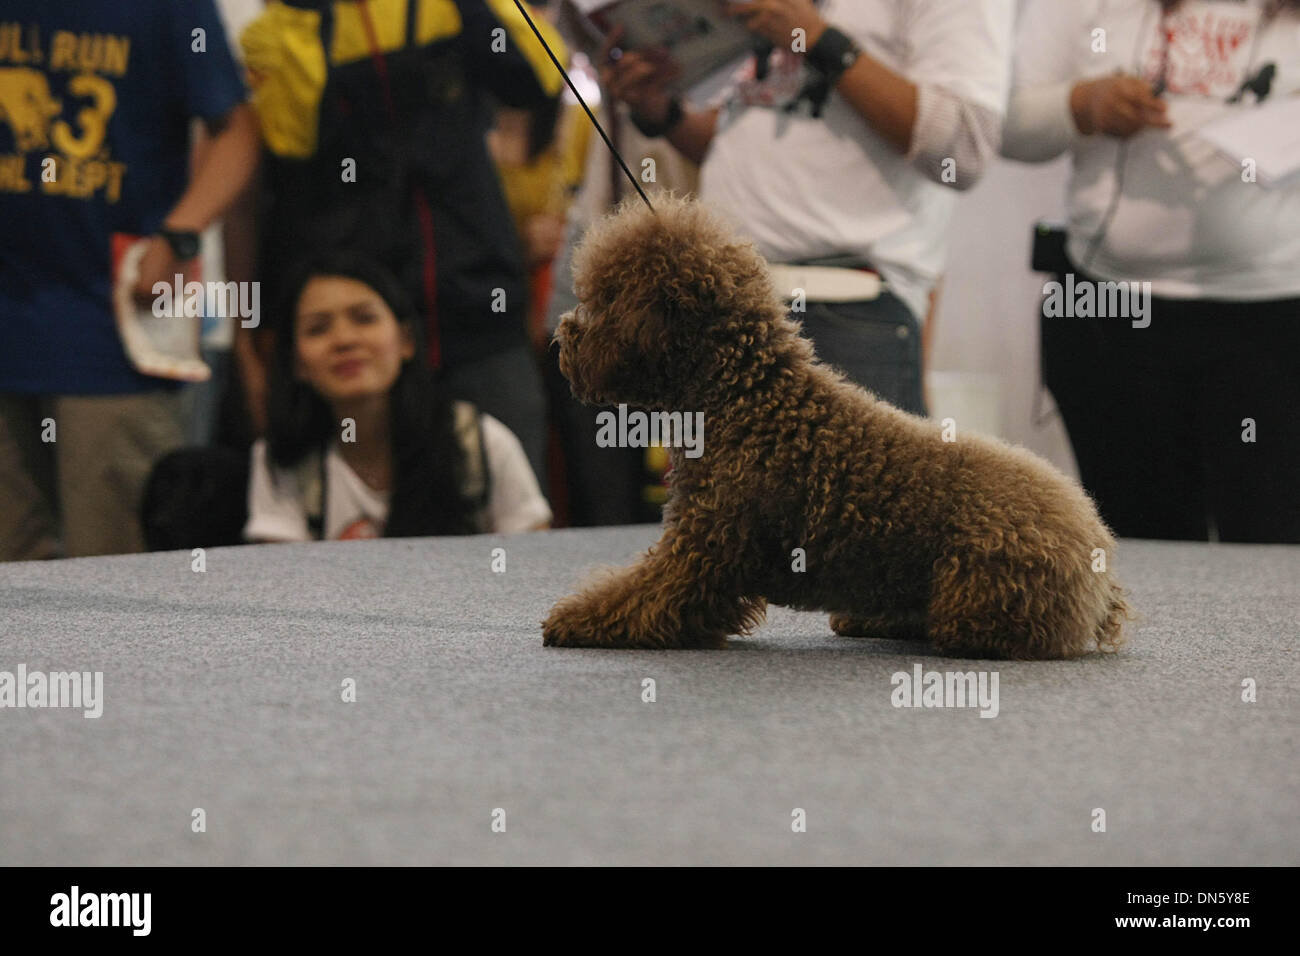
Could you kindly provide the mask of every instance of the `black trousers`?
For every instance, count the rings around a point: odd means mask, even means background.
[[[563,453],[564,484],[568,499],[568,524],[574,527],[585,527],[657,522],[661,517],[658,505],[644,501],[644,488],[651,479],[646,470],[646,450],[642,448],[599,447],[596,440],[599,429],[597,417],[600,412],[616,410],[609,407],[598,408],[581,404],[572,395],[569,384],[559,369],[559,345],[552,340],[543,367],[552,421],[557,431]]]
[[[1244,542],[1300,542],[1300,299],[1244,302],[1151,299],[1150,326],[1136,329],[1128,318],[1041,317],[1043,378],[1064,418],[1084,486],[1095,499],[1104,519],[1118,535],[1127,537]],[[1075,284],[1091,278],[1075,272]]]

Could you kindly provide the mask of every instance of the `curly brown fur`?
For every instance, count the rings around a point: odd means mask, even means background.
[[[663,536],[636,565],[603,578],[556,605],[542,626],[546,645],[632,647],[715,647],[762,622],[767,603],[831,612],[834,632],[848,636],[925,638],[950,656],[1065,659],[1119,646],[1127,605],[1111,572],[1094,570],[1096,548],[1113,564],[1115,542],[1082,489],[1041,458],[993,439],[967,435],[946,443],[938,423],[898,411],[819,362],[772,286],[764,260],[751,243],[737,238],[697,203],[660,193],[654,215],[633,198],[590,230],[573,257],[578,306],[558,328],[561,367],[580,401],[705,414],[703,454],[693,460],[674,447]],[[804,549],[806,570],[795,570],[794,549]]]

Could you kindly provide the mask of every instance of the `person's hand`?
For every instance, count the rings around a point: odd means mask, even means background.
[[[666,85],[680,74],[680,68],[671,59],[666,49],[658,48],[630,51],[622,50],[618,45],[624,34],[623,26],[617,26],[607,37],[597,57],[600,83],[612,99],[624,101],[636,115],[648,123],[659,124],[666,120],[672,98]]]
[[[793,41],[793,31],[798,27],[805,31],[806,49],[810,49],[820,38],[828,24],[820,15],[811,0],[749,0],[745,2],[728,2],[724,0],[723,7],[726,15],[740,20],[747,29],[771,43],[775,47],[790,47]]]
[[[1130,75],[1113,75],[1078,83],[1072,89],[1069,102],[1076,127],[1085,135],[1098,133],[1122,138],[1126,138],[1147,127],[1168,128],[1172,125],[1167,117],[1167,104],[1155,95],[1150,85],[1141,79]]]
[[[155,235],[148,240],[148,245],[140,261],[138,278],[133,289],[134,298],[140,305],[150,305],[155,298],[154,285],[160,281],[172,286],[176,274],[185,272],[185,263],[178,262],[170,246],[164,238]]]

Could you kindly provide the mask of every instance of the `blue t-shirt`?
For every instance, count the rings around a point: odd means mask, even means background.
[[[188,181],[190,119],[222,117],[245,99],[245,89],[212,0],[5,0],[0,7],[0,391],[60,394],[122,394],[164,387],[167,382],[135,373],[117,336],[110,300],[113,234],[146,235],[156,230],[181,196]],[[44,168],[58,170],[55,183],[43,180]]]

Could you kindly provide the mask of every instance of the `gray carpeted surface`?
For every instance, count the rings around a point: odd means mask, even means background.
[[[211,550],[201,575],[182,552],[0,567],[0,670],[103,670],[105,707],[98,721],[71,710],[0,710],[0,862],[8,864],[840,863],[857,864],[1300,864],[1300,666],[1300,548],[1121,543],[1118,569],[1142,615],[1123,654],[1069,663],[960,663],[929,656],[924,646],[834,637],[823,616],[772,609],[766,627],[722,651],[634,652],[542,648],[539,621],[585,566],[627,561],[658,533],[649,527],[521,536],[330,543]],[[983,720],[975,709],[894,709],[890,676],[919,662],[929,669],[997,669],[1001,713]],[[1242,679],[1258,681],[1258,703],[1240,702]],[[491,573],[491,550],[506,548],[506,573]],[[191,833],[191,810],[205,809],[207,833]],[[794,807],[807,811],[807,833],[791,832]],[[644,677],[657,681],[657,702],[641,702]],[[357,702],[341,701],[341,681],[357,680]],[[493,808],[506,810],[506,833],[491,832]],[[1106,810],[1107,833],[1090,830],[1096,807]]]

